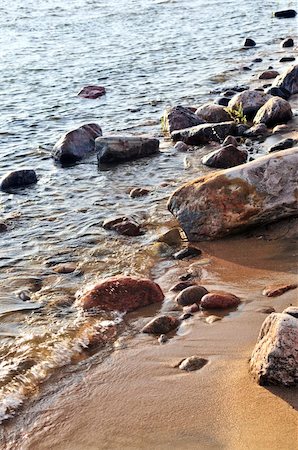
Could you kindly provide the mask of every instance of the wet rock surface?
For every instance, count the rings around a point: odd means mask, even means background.
[[[97,308],[101,310],[112,311],[129,312],[154,303],[159,303],[163,301],[164,297],[162,290],[156,283],[148,279],[121,276],[104,279],[100,282],[76,301],[76,306],[79,306],[86,310],[94,308]]]
[[[290,138],[286,138],[276,144],[275,144],[269,148],[269,153],[286,149],[291,148],[298,143],[297,142],[295,139]]]
[[[186,288],[179,293],[176,297],[175,301],[181,306],[187,306],[191,305],[195,303],[200,305],[201,300],[204,295],[208,294],[208,290],[204,287],[203,286],[195,285],[196,286],[191,286]]]
[[[272,285],[265,288],[262,293],[264,296],[271,297],[276,297],[281,295],[290,290],[296,289],[298,286],[297,284],[289,284],[285,285]]]
[[[288,90],[282,87],[271,87],[266,90],[266,93],[271,94],[269,95],[280,97],[286,100],[287,100],[290,98],[290,94]]]
[[[227,136],[235,134],[236,130],[236,124],[231,121],[230,122],[216,123],[210,124],[210,123],[197,126],[173,132],[171,136],[174,141],[182,141],[189,145],[198,145],[210,142],[212,141],[219,142],[223,141]]]
[[[95,149],[97,153],[97,157],[99,164],[121,163],[127,161],[141,158],[153,155],[159,152],[159,140],[154,138],[141,137],[137,136],[109,136],[107,137],[101,137],[96,139],[95,144]]]
[[[281,47],[284,48],[292,47],[294,46],[294,42],[292,38],[288,38],[284,39],[281,43]]]
[[[290,103],[287,101],[279,97],[273,97],[260,108],[256,115],[254,119],[254,123],[258,124],[259,123],[265,123],[268,127],[272,127],[278,124],[282,124],[287,122],[292,119],[293,115]]]
[[[209,316],[205,319],[206,323],[211,324],[218,321],[222,320],[222,317],[214,315],[211,315]]]
[[[224,106],[213,104],[215,103],[210,103],[203,105],[196,110],[195,114],[199,116],[202,119],[207,122],[214,123],[226,122],[231,120],[231,118],[227,111],[225,110]]]
[[[205,366],[208,362],[208,360],[204,358],[202,358],[198,356],[192,356],[185,359],[180,362],[179,367],[180,370],[188,371],[195,371],[200,369]]]
[[[219,292],[211,292],[203,296],[201,300],[201,308],[206,309],[220,309],[231,308],[239,305],[240,303],[240,299],[236,296],[230,293],[218,291]]]
[[[9,173],[2,178],[0,182],[0,189],[3,191],[8,191],[11,189],[20,188],[28,186],[37,183],[38,179],[35,171],[31,169],[23,169],[21,170],[16,170]]]
[[[264,80],[276,78],[279,74],[280,73],[274,70],[266,70],[268,71],[264,71],[259,77],[259,79],[266,79]]]
[[[121,216],[121,217],[106,219],[103,223],[103,228],[107,230],[111,230],[123,235],[132,237],[135,236],[139,236],[143,234],[143,232],[140,227],[140,225],[130,218],[126,216]]]
[[[188,108],[181,106],[176,106],[166,111],[164,115],[164,130],[170,133],[174,132],[173,131],[191,127],[205,123],[205,121]]]
[[[296,384],[298,380],[298,319],[286,313],[271,313],[265,320],[261,328],[256,345],[253,351],[250,361],[250,371],[260,385],[278,384],[286,386],[290,386]]]
[[[150,192],[150,190],[145,188],[134,188],[130,191],[129,196],[132,198],[136,198],[145,196],[149,194]]]
[[[80,90],[80,91],[78,94],[79,97],[91,99],[95,99],[102,96],[106,94],[106,90],[103,86],[91,85],[89,86],[87,86]]]
[[[249,90],[236,94],[229,102],[228,107],[233,110],[239,110],[240,106],[243,110],[243,114],[249,118],[253,118],[257,112],[271,97],[266,93],[255,90]]]
[[[264,123],[260,123],[253,126],[244,132],[244,136],[246,137],[258,139],[258,138],[266,136],[269,132],[268,128],[267,127]]]
[[[174,258],[178,260],[184,259],[188,259],[200,256],[202,253],[202,251],[201,250],[197,248],[192,246],[188,246],[188,247],[182,249],[176,253],[174,254]]]
[[[143,327],[141,331],[144,333],[151,334],[166,334],[176,329],[180,324],[180,320],[175,317],[166,315],[162,315],[153,319],[147,324]]]
[[[220,168],[224,169],[236,166],[245,163],[247,160],[247,154],[246,150],[241,150],[233,145],[227,145],[206,155],[202,159],[202,163],[210,167],[216,168]]]
[[[295,65],[291,66],[287,69],[278,77],[274,80],[273,85],[275,87],[286,89],[286,91],[288,91],[290,95],[297,94],[298,92],[298,65]]]
[[[178,292],[183,290],[191,286],[193,286],[197,283],[190,281],[179,281],[179,282],[173,285],[170,289],[170,291]]]

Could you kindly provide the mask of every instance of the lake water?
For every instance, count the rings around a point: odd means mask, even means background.
[[[293,20],[277,20],[272,17],[272,11],[293,6],[294,2],[250,0],[243,1],[159,0],[73,0],[69,1],[43,0],[2,0],[0,7],[0,69],[2,82],[0,128],[0,174],[24,167],[35,168],[39,178],[38,185],[11,194],[1,193],[1,217],[8,225],[8,231],[0,235],[1,244],[0,253],[0,419],[7,417],[52,371],[65,364],[75,361],[94,330],[106,331],[106,317],[85,317],[70,305],[75,294],[99,278],[120,273],[149,275],[155,264],[162,259],[154,243],[157,235],[169,228],[173,221],[165,206],[167,197],[179,183],[205,172],[197,160],[188,165],[183,154],[176,154],[169,143],[161,141],[161,156],[126,164],[103,171],[98,170],[95,155],[73,167],[63,168],[55,165],[49,151],[61,134],[82,123],[97,122],[105,133],[150,134],[161,138],[160,118],[165,107],[171,105],[198,105],[215,97],[211,92],[246,82],[251,75],[241,70],[242,65],[250,65],[256,56],[263,58],[263,69],[267,68],[279,46],[280,38],[295,34],[297,22]],[[102,229],[101,221],[115,214],[133,214],[141,221],[146,234],[138,238],[119,237]],[[80,89],[89,84],[105,85],[107,95],[97,100],[80,99],[77,94]],[[73,274],[59,275],[52,269],[57,263],[74,262],[78,268]],[[141,199],[131,199],[127,193],[135,186],[147,187],[152,190],[150,195]],[[247,51],[240,50],[246,36],[257,40],[257,47]],[[18,294],[22,290],[28,291],[32,301],[23,301]]]

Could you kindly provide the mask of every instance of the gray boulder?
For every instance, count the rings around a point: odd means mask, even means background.
[[[235,122],[230,121],[230,122],[215,123],[209,124],[204,124],[189,128],[172,132],[171,136],[174,141],[182,141],[189,145],[198,145],[207,143],[211,141],[220,142],[224,140],[228,135],[232,135],[236,133],[237,126]]]
[[[257,112],[271,97],[271,96],[260,91],[254,90],[246,90],[235,95],[229,102],[228,106],[231,110],[235,109],[238,110],[242,107],[244,115],[248,118],[252,118]]]
[[[163,131],[168,133],[172,133],[173,131],[191,127],[205,123],[205,121],[188,108],[181,106],[176,106],[166,110],[163,117]]]
[[[298,92],[298,65],[294,65],[292,66],[291,66],[286,70],[278,77],[273,82],[272,86],[275,87],[286,89],[290,94],[290,95],[297,94]]]
[[[256,115],[254,119],[254,123],[257,124],[263,123],[269,127],[273,127],[278,124],[288,123],[287,122],[292,119],[293,115],[290,103],[287,101],[279,97],[273,97],[266,102],[259,110]]]
[[[2,178],[0,182],[0,189],[3,191],[8,191],[11,189],[25,187],[29,185],[37,183],[37,176],[35,171],[31,169],[23,169],[21,170],[16,170],[9,173]]]
[[[62,163],[72,163],[82,159],[83,158],[94,151],[95,147],[95,139],[103,134],[100,126],[91,122],[90,124],[86,124],[68,132],[61,136],[61,137],[58,141],[53,148],[52,153],[54,159]]]
[[[107,164],[110,163],[118,163],[153,155],[159,152],[159,139],[136,136],[109,136],[105,137],[100,137],[95,140],[95,149],[97,153],[98,162]]]
[[[195,241],[215,239],[238,232],[255,225],[272,222],[283,218],[297,215],[298,205],[297,191],[298,165],[298,147],[270,154],[249,163],[215,173],[214,172],[190,182],[177,189],[169,199],[168,208],[177,219],[190,241]]]

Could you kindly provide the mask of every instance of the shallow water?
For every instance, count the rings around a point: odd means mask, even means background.
[[[154,244],[157,235],[168,228],[173,221],[165,206],[167,197],[180,182],[205,172],[196,157],[190,154],[185,165],[184,154],[175,155],[169,142],[163,142],[161,155],[126,164],[103,171],[98,170],[95,155],[75,166],[62,168],[54,164],[49,151],[62,133],[82,123],[98,122],[105,133],[149,133],[160,137],[160,117],[164,108],[173,104],[197,105],[215,97],[211,92],[246,82],[251,75],[240,70],[242,65],[250,64],[256,56],[264,58],[261,68],[266,69],[279,45],[279,38],[295,33],[296,20],[274,20],[271,13],[278,8],[290,7],[292,2],[267,2],[266,9],[262,1],[219,2],[187,1],[120,0],[114,1],[76,0],[62,4],[56,0],[22,1],[9,2],[2,0],[0,7],[0,70],[2,77],[0,132],[0,176],[7,171],[22,167],[34,167],[40,180],[37,185],[11,194],[1,193],[1,216],[10,228],[1,236],[0,263],[0,399],[0,419],[5,417],[57,367],[72,361],[88,342],[89,333],[102,332],[101,320],[83,316],[70,306],[75,293],[100,277],[119,273],[148,274],[160,255]],[[138,238],[119,237],[101,229],[101,221],[114,214],[133,214],[140,220],[146,233]],[[97,100],[88,100],[77,97],[77,92],[88,83],[106,86],[107,95]],[[57,263],[75,262],[78,268],[73,274],[59,275],[52,269]],[[132,200],[127,193],[134,186],[149,187],[153,192],[147,197]],[[254,37],[259,46],[242,52],[241,46],[246,36]],[[17,294],[22,290],[28,291],[32,300],[24,303]]]

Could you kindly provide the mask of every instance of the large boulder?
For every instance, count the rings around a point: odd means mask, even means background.
[[[298,206],[297,189],[298,147],[278,152],[259,158],[252,162],[229,169],[213,173],[189,182],[176,190],[169,199],[168,208],[177,219],[190,241],[198,241],[219,238],[237,232],[254,225],[272,222],[282,218],[297,215]]]
[[[292,66],[291,66],[284,72],[278,77],[273,82],[272,86],[275,87],[286,89],[290,94],[290,95],[297,94],[298,92],[298,65],[294,65]]]
[[[137,278],[126,276],[118,276],[105,279],[96,285],[79,299],[76,301],[76,305],[81,307],[86,310],[93,308],[97,308],[101,310],[127,312],[133,311],[140,307],[143,307],[155,303],[162,302],[164,298],[163,292],[157,284],[148,279]]]
[[[11,189],[25,187],[29,185],[37,183],[37,176],[35,171],[31,169],[19,169],[21,170],[16,170],[9,173],[4,176],[0,181],[0,189],[3,191],[8,191]]]
[[[97,153],[98,162],[107,164],[112,163],[118,163],[141,158],[155,154],[159,152],[159,139],[137,136],[109,136],[105,137],[100,137],[95,140],[95,149]]]
[[[291,106],[289,102],[279,97],[273,97],[266,102],[259,110],[256,115],[254,119],[255,124],[263,123],[269,127],[273,127],[278,124],[282,124],[288,122],[293,116]]]
[[[231,110],[238,110],[238,112],[241,107],[244,115],[248,118],[252,118],[257,112],[271,97],[271,96],[260,91],[254,90],[247,90],[237,94],[229,101],[228,108]]]
[[[163,131],[165,132],[172,133],[173,131],[191,127],[205,123],[205,121],[188,108],[181,106],[176,106],[166,110],[163,117]]]
[[[298,319],[294,316],[286,311],[283,313],[272,313],[266,318],[261,328],[256,345],[253,351],[250,361],[250,371],[257,380],[260,385],[279,384],[289,386],[296,384],[298,381]]]
[[[247,159],[248,154],[246,150],[241,150],[231,144],[220,148],[206,155],[202,159],[202,163],[210,167],[217,168],[221,168],[223,169],[233,167],[245,163]]]
[[[211,123],[199,125],[194,127],[188,128],[171,133],[171,136],[174,141],[182,141],[189,145],[198,145],[207,143],[211,141],[222,142],[228,135],[232,135],[236,133],[237,127],[235,122],[230,121],[230,122],[215,123]]]
[[[79,160],[83,158],[94,151],[95,147],[95,139],[103,134],[100,126],[94,123],[90,123],[81,126],[62,135],[58,141],[53,148],[52,154],[54,159],[62,163],[72,163]]]
[[[217,123],[230,121],[231,119],[230,115],[229,115],[224,106],[212,103],[208,103],[203,105],[196,110],[195,114],[199,116],[200,118],[209,123]]]

